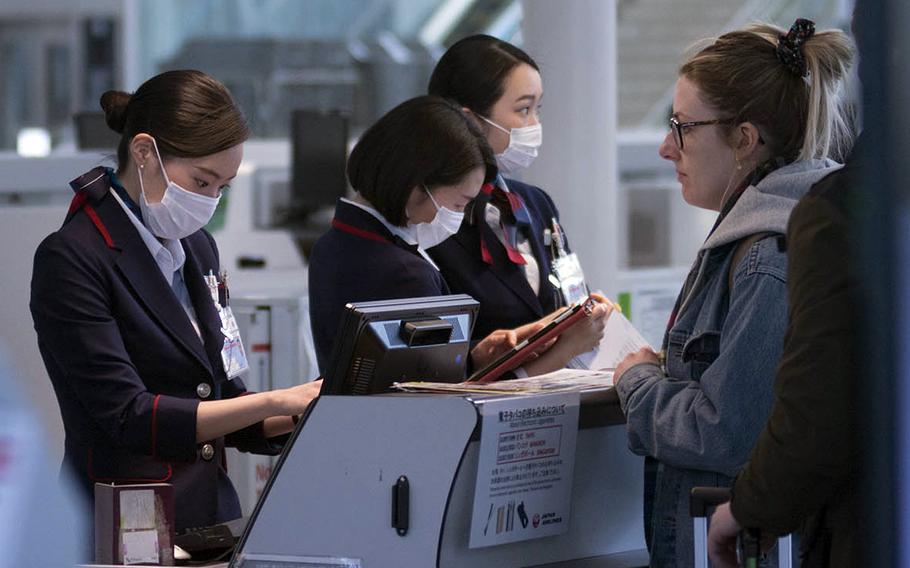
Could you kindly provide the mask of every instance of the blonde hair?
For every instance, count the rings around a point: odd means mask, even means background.
[[[716,108],[734,123],[751,122],[756,125],[773,156],[782,156],[787,162],[827,157],[841,161],[849,152],[856,136],[852,111],[849,106],[844,83],[848,78],[855,51],[852,40],[841,30],[821,31],[808,37],[800,47],[807,74],[803,76],[777,57],[778,39],[787,32],[771,24],[752,24],[743,29],[724,34],[694,54],[681,66],[679,74],[686,77],[697,85],[705,101]]]

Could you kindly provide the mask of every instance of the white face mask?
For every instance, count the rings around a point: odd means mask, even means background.
[[[423,223],[414,223],[408,222],[408,226],[414,235],[418,245],[425,250],[439,244],[458,232],[464,217],[464,213],[455,212],[445,207],[439,206],[428,189],[424,188],[437,210],[436,214],[432,221]]]
[[[540,123],[534,125],[508,130],[483,116],[477,115],[486,122],[509,135],[509,144],[503,153],[495,155],[500,170],[506,173],[514,172],[520,169],[529,167],[538,154],[538,149],[542,143],[542,127]]]
[[[163,198],[159,203],[150,204],[146,200],[142,175],[142,168],[139,168],[139,179],[141,191],[139,203],[145,225],[157,237],[168,239],[182,239],[194,233],[206,225],[212,217],[221,197],[210,197],[185,190],[168,178],[154,138],[153,143],[163,175],[167,184]]]

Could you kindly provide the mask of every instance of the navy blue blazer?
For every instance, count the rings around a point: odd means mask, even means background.
[[[480,311],[473,330],[473,339],[479,340],[498,329],[512,329],[539,319],[562,305],[561,296],[548,280],[553,260],[550,249],[543,244],[543,230],[551,227],[551,218],[559,218],[558,210],[550,196],[541,189],[515,180],[506,179],[508,189],[523,198],[531,221],[528,236],[532,251],[539,265],[541,281],[538,294],[534,294],[521,268],[509,260],[505,249],[485,221],[483,211],[474,212],[474,220],[466,218],[457,234],[427,251],[436,263],[452,292],[469,294],[480,303]],[[493,260],[492,265],[484,262],[481,255],[481,230],[484,234]]]
[[[321,372],[326,373],[345,305],[354,302],[446,295],[449,290],[439,271],[420,255],[416,246],[409,245],[389,231],[384,224],[367,212],[353,205],[340,201],[336,205],[333,227],[315,243],[309,261],[310,318],[318,364]]]
[[[167,482],[175,486],[176,530],[228,520],[241,516],[237,495],[226,474],[225,444],[247,451],[275,454],[281,447],[264,438],[261,423],[207,443],[196,444],[196,408],[202,399],[232,398],[247,393],[241,380],[228,381],[219,355],[223,342],[219,318],[202,275],[219,269],[218,252],[212,236],[201,230],[180,241],[187,255],[183,273],[204,342],[195,331],[185,311],[120,204],[110,195],[111,179],[104,168],[96,168],[71,183],[78,193],[62,227],[42,242],[35,253],[30,305],[41,353],[57,396],[65,429],[65,464],[71,468],[92,503],[94,482],[117,483]]]

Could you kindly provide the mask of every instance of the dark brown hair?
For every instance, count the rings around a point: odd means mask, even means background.
[[[816,33],[807,39],[801,48],[808,72],[807,78],[795,74],[779,60],[776,51],[779,35],[786,31],[768,24],[757,24],[723,35],[688,59],[680,69],[680,74],[696,84],[706,102],[721,112],[720,118],[730,118],[734,125],[749,121],[756,125],[774,155],[789,161],[828,157],[841,160],[849,153],[854,136],[854,127],[842,87],[853,59],[854,47],[847,35],[839,30],[829,30]]]
[[[347,174],[352,187],[368,201],[392,224],[402,227],[407,221],[404,207],[413,188],[424,185],[432,190],[434,186],[458,184],[474,169],[481,167],[485,169],[485,182],[490,182],[497,176],[497,170],[494,155],[481,131],[454,103],[437,96],[422,96],[404,102],[390,111],[366,131],[352,151],[347,166]]]
[[[518,47],[488,35],[473,35],[460,40],[451,46],[440,59],[433,72],[428,87],[428,93],[448,98],[478,114],[488,117],[493,106],[502,96],[505,90],[505,80],[514,68],[523,63],[528,65],[539,72],[539,67],[529,55]]]
[[[154,137],[163,160],[166,156],[185,157],[203,157],[228,149],[245,141],[250,134],[248,125],[241,110],[223,84],[207,74],[194,70],[176,70],[162,73],[147,80],[132,95],[121,91],[108,91],[102,95],[100,102],[108,127],[122,135],[117,151],[118,167],[121,171],[129,161],[129,143],[136,134],[146,133]]]

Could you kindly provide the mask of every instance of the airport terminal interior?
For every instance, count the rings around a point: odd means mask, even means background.
[[[0,566],[204,565],[256,568],[563,567],[709,566],[738,565],[715,546],[723,511],[741,532],[731,540],[746,567],[754,534],[744,519],[748,490],[772,483],[758,464],[787,437],[787,411],[852,420],[849,465],[835,462],[837,443],[818,441],[807,469],[829,481],[846,469],[855,498],[845,510],[820,497],[786,522],[761,526],[768,566],[909,566],[910,370],[904,353],[910,321],[907,91],[910,7],[896,0],[719,0],[3,0],[0,4],[0,406]],[[740,54],[699,75],[699,58],[719,36],[758,22],[780,29],[766,38],[771,65],[807,92],[755,118],[778,76],[770,72],[744,103],[701,97],[708,85],[756,80]],[[787,218],[834,171],[856,173],[844,214],[851,229],[839,254],[805,249]],[[175,85],[140,91],[173,70],[196,70],[229,100],[185,122],[199,151],[167,121],[184,100]],[[783,391],[797,380],[786,363],[820,359],[852,380],[845,405],[807,410],[818,398]],[[798,311],[797,283],[825,294],[825,275],[797,278],[804,256],[848,277],[850,295]],[[498,106],[513,90],[517,68],[533,80],[523,123],[507,124],[459,95],[476,92]],[[499,51],[472,53],[439,92],[433,87],[466,38],[480,37]],[[849,311],[840,359],[827,356],[833,339],[799,332]],[[783,144],[771,122],[801,123],[796,150],[784,160],[766,151]],[[118,132],[99,100],[110,91],[133,93]],[[453,144],[470,145],[482,183],[466,184]],[[224,185],[213,194],[176,172],[201,165]],[[457,127],[425,126],[418,102],[457,121]],[[813,59],[831,37],[821,31],[837,29],[844,44],[822,64]],[[798,431],[808,441],[785,461],[799,464],[823,424]],[[238,139],[214,117],[236,111],[245,121]],[[503,52],[519,58],[498,75],[478,79]],[[437,292],[404,294],[415,273],[435,284]],[[721,130],[739,138],[708,149],[698,141]],[[845,135],[804,160],[810,137],[830,139]],[[372,188],[385,175],[401,175],[409,185]],[[863,170],[848,153],[862,129]],[[508,299],[474,291],[505,283]],[[803,381],[828,381],[828,371],[803,371]],[[726,175],[709,206],[705,185]],[[533,306],[526,317],[508,311],[512,301]],[[817,233],[820,247],[842,237]],[[215,321],[211,346],[205,320]]]

